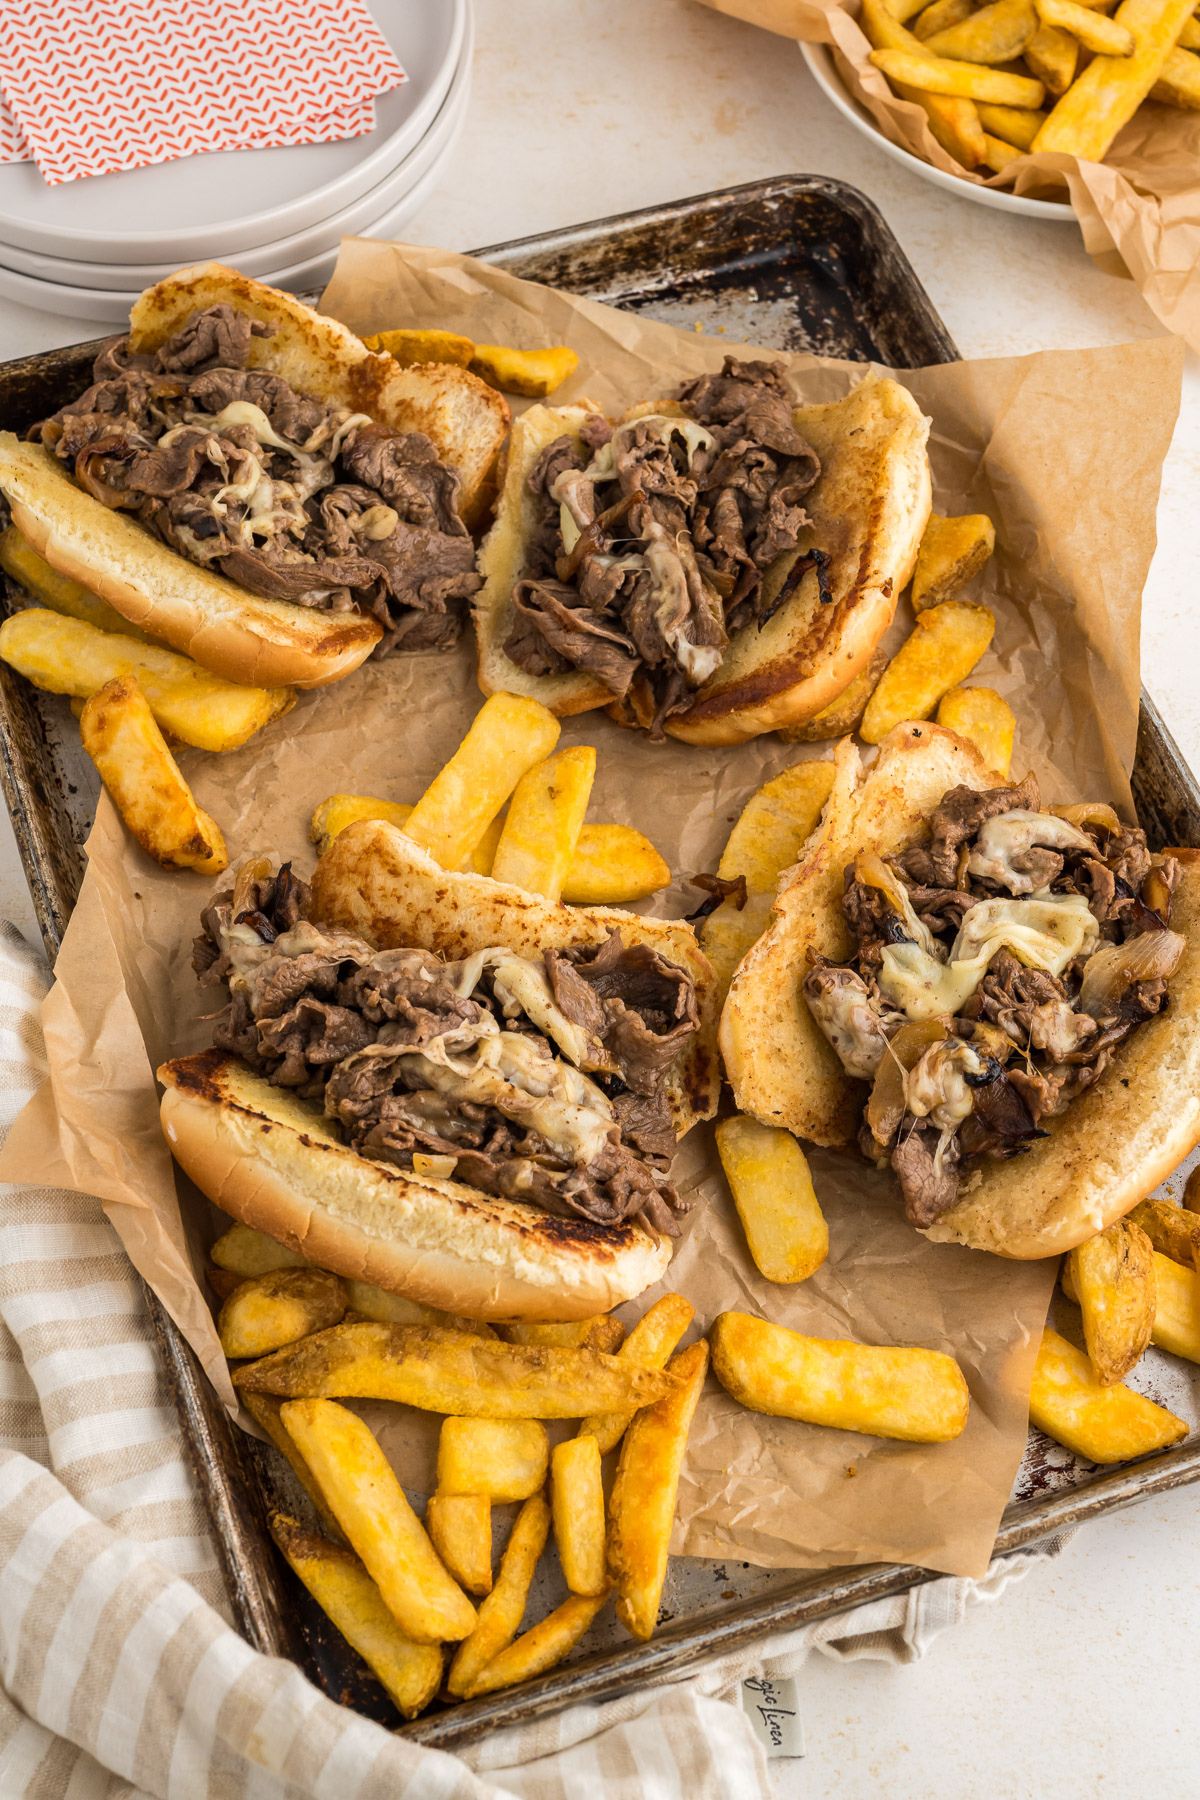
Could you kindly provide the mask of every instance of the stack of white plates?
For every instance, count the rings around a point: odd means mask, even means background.
[[[133,300],[144,288],[182,265],[212,259],[229,262],[248,274],[295,291],[326,281],[343,235],[390,237],[425,202],[456,142],[468,102],[473,34],[469,0],[372,0],[373,13],[409,75],[408,83],[376,100],[376,128],[371,134],[339,143],[197,156],[154,167],[48,187],[32,163],[0,167],[0,296],[44,310],[106,322],[124,322]]]

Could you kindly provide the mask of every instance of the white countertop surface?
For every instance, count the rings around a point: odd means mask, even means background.
[[[788,43],[676,0],[476,0],[478,35],[471,116],[438,190],[407,230],[413,240],[467,248],[783,172],[814,172],[846,179],[877,203],[966,357],[1118,342],[1161,332],[1131,283],[1099,272],[1084,253],[1075,227],[1008,217],[941,191],[894,164],[837,117]],[[807,1757],[774,1764],[779,1793],[856,1800],[923,1800],[934,1792],[956,1800],[1017,1800],[1058,1790],[1175,1800],[1200,1793],[1194,1721],[1200,1679],[1198,1490],[1193,1487],[1082,1529],[1062,1556],[940,1640],[923,1662],[901,1668],[811,1660],[800,1679]],[[1195,523],[1200,495],[1200,366],[1192,356],[1159,511],[1159,547],[1144,598],[1143,677],[1188,759],[1200,765],[1200,659],[1192,593]],[[97,335],[96,325],[0,303],[0,356],[9,357]],[[0,825],[0,910],[35,938],[32,915],[6,816]]]

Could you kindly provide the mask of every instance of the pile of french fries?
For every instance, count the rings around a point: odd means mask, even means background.
[[[998,0],[978,7],[970,0],[861,0],[860,24],[872,47],[871,62],[881,70],[898,96],[923,106],[934,138],[963,168],[1002,172],[1024,153],[1059,152],[1098,162],[1104,159],[1117,135],[1146,100],[1184,109],[1200,108],[1200,27],[1193,0]]]

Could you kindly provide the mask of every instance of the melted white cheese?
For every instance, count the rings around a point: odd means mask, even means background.
[[[917,943],[888,944],[883,951],[878,985],[889,1000],[913,1020],[958,1015],[981,981],[992,958],[1004,947],[1027,966],[1058,976],[1075,957],[1088,952],[1098,939],[1098,926],[1083,896],[1073,894],[1026,900],[995,899],[981,902],[967,911],[947,964],[939,962]]]
[[[569,1020],[555,1002],[548,978],[541,966],[503,947],[494,947],[479,951],[447,970],[460,997],[466,998],[474,992],[485,970],[492,971],[493,990],[507,1018],[522,1012],[579,1068],[599,1067],[588,1033],[583,1027]]]

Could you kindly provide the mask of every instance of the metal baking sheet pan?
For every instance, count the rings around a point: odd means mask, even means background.
[[[912,368],[955,359],[958,352],[877,209],[855,190],[828,178],[791,175],[486,249],[479,254],[514,273],[664,319],[762,345]],[[792,1628],[934,1579],[924,1571],[896,1565],[798,1574],[744,1565],[675,1559],[668,1576],[662,1626],[651,1644],[633,1644],[613,1622],[595,1628],[582,1653],[561,1668],[519,1688],[433,1712],[402,1729],[414,1739],[446,1748],[580,1701],[607,1698]],[[331,1695],[390,1725],[400,1722],[384,1694],[277,1558],[264,1526],[270,1501],[301,1505],[281,1458],[231,1425],[174,1328],[150,1293],[147,1298],[223,1563],[236,1618],[248,1641],[267,1653],[292,1657]],[[55,955],[83,873],[81,847],[92,821],[97,784],[65,702],[41,695],[0,664],[0,776],[47,950]],[[1200,1478],[1200,1440],[1116,1471],[1098,1471],[1034,1432],[996,1543],[1001,1556],[1083,1520]],[[1153,843],[1200,843],[1200,790],[1149,699],[1143,698],[1133,789],[1139,816]],[[18,430],[61,405],[85,386],[96,345],[84,344],[0,365],[0,421]],[[1180,1367],[1151,1351],[1141,1384],[1188,1415]]]

